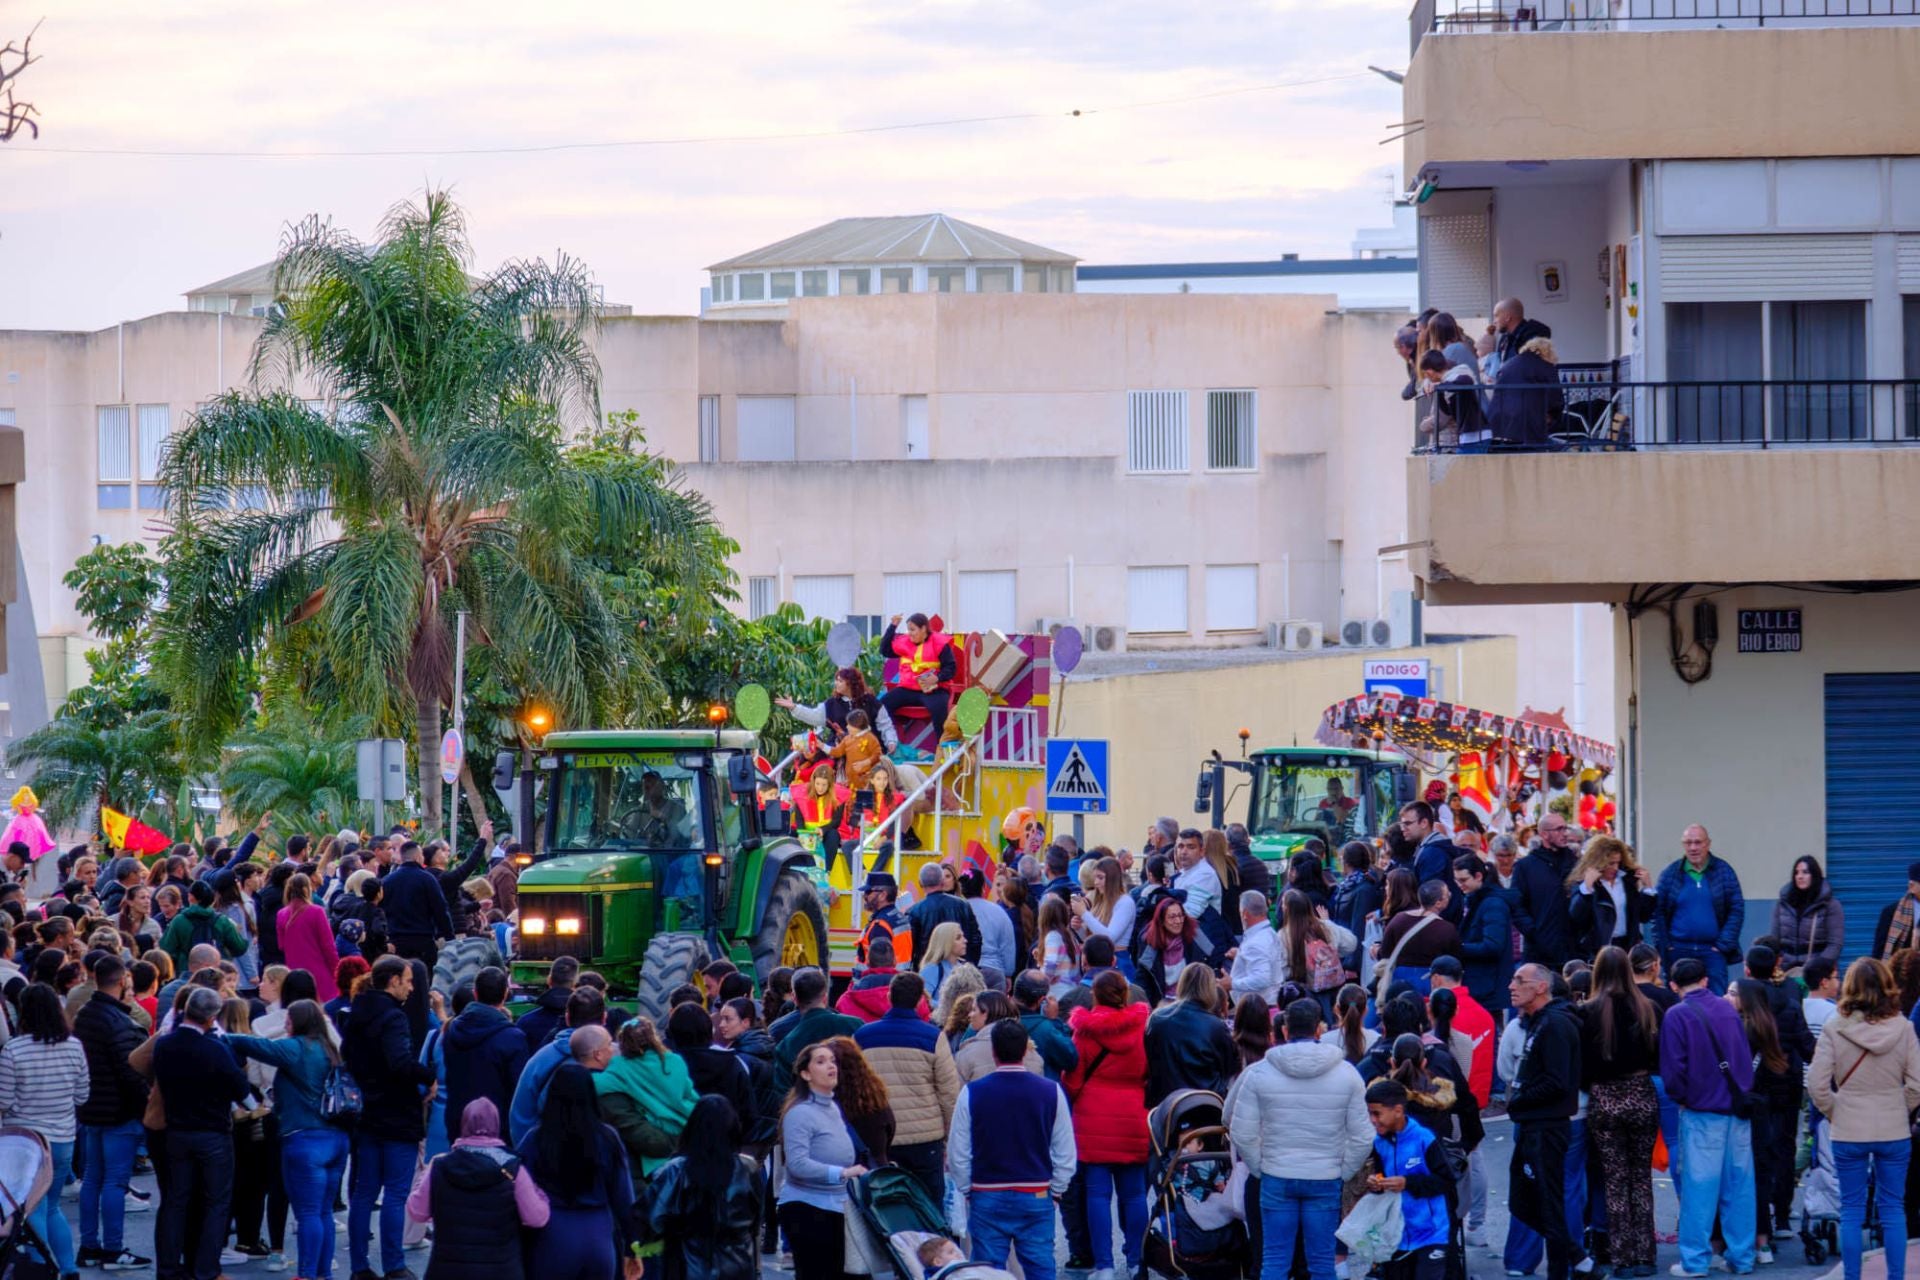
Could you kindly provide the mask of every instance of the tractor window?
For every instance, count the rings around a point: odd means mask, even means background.
[[[1351,837],[1361,825],[1359,772],[1356,768],[1306,767],[1278,760],[1268,767],[1260,784],[1252,834],[1269,835],[1301,830],[1330,831],[1337,843]]]
[[[580,756],[565,770],[555,847],[565,850],[682,850],[704,847],[702,769],[680,766],[671,752],[622,752]]]
[[[1389,821],[1398,816],[1395,801],[1395,774],[1392,769],[1383,767],[1375,770],[1370,777],[1372,792],[1372,829],[1365,834],[1380,835]]]

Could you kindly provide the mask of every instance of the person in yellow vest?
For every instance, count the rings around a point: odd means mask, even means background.
[[[789,793],[798,831],[816,833],[828,868],[831,873],[834,858],[841,852],[841,841],[852,834],[846,823],[851,792],[836,782],[834,762],[830,759],[821,761],[794,783]]]
[[[949,636],[934,629],[925,613],[915,613],[905,618],[905,634],[898,632],[903,618],[895,614],[881,640],[881,653],[894,655],[898,662],[881,705],[897,722],[901,709],[923,708],[937,731],[945,722],[951,695],[944,686],[955,678],[956,660]]]

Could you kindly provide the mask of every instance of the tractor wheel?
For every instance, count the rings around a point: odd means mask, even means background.
[[[781,874],[774,887],[762,925],[752,944],[757,983],[763,983],[774,968],[812,966],[825,970],[828,964],[827,935],[825,912],[815,887],[804,875],[790,871]]]
[[[698,985],[698,972],[709,960],[707,942],[697,934],[664,933],[653,936],[643,958],[636,999],[636,1010],[663,1026],[669,1009],[668,1000],[672,992],[683,985]]]
[[[464,937],[448,943],[440,948],[433,971],[432,988],[450,1001],[456,989],[463,984],[471,985],[479,970],[488,966],[504,967],[504,962],[491,935],[485,937]]]

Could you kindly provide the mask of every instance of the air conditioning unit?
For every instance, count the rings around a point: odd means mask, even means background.
[[[1394,592],[1389,602],[1388,623],[1390,635],[1387,644],[1393,648],[1410,648],[1424,644],[1424,634],[1422,618],[1422,602],[1409,590]]]
[[[1081,628],[1086,649],[1091,652],[1101,654],[1116,654],[1125,653],[1127,648],[1127,632],[1123,626],[1113,625],[1091,624]]]
[[[1297,652],[1316,651],[1322,647],[1324,639],[1323,628],[1320,623],[1301,620],[1290,620],[1268,624],[1268,644],[1271,648]]]
[[[1063,627],[1080,625],[1070,619],[1044,616],[1037,619],[1034,628],[1034,634],[1056,637],[1058,633]]]
[[[1343,647],[1356,648],[1371,648],[1386,647],[1393,637],[1389,620],[1380,618],[1346,619],[1341,623],[1340,642]]]

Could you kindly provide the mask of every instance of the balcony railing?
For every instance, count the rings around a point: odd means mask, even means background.
[[[1495,443],[1492,451],[1578,450],[1583,451],[1716,447],[1750,449],[1802,446],[1920,446],[1920,379],[1806,379],[1649,382],[1609,379],[1599,372],[1607,366],[1562,366],[1559,386],[1565,403],[1558,421],[1549,425],[1547,443],[1529,446]],[[1436,446],[1416,430],[1416,451],[1432,451]],[[1420,419],[1431,413],[1432,397],[1420,398]],[[1510,386],[1493,395],[1534,390]]]
[[[1903,23],[1920,17],[1920,0],[1416,0],[1410,19],[1413,49],[1427,33],[1554,32],[1647,29],[1837,25],[1844,23]]]

